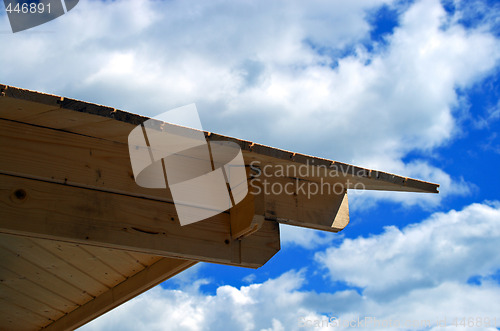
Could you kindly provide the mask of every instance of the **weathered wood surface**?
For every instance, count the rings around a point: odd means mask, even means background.
[[[229,213],[221,213],[209,219],[182,227],[175,222],[175,206],[170,203],[61,184],[7,175],[0,175],[0,233],[4,233],[50,239],[155,255],[257,268],[269,260],[279,249],[279,227],[271,222],[265,222],[261,229],[250,236],[240,239],[231,238]],[[248,245],[252,247],[251,251],[243,252]],[[260,243],[256,247],[253,242]]]

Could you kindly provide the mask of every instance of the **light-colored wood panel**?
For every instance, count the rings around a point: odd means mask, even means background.
[[[110,288],[122,281],[126,278],[100,260],[96,257],[82,249],[79,245],[73,245],[65,243],[48,240],[38,240],[38,244],[45,249],[62,260],[67,262],[79,270],[80,270]]]
[[[5,240],[7,236],[2,235],[2,248],[0,248],[0,260],[4,267],[19,274],[35,283],[40,284],[46,288],[53,289],[57,289],[62,297],[76,304],[82,304],[93,298],[83,288],[84,284],[78,282],[78,274],[67,275],[57,272],[61,269],[55,269],[43,268],[39,266],[40,259],[31,259],[37,256],[37,252],[35,247],[27,248],[32,251],[26,254],[26,249],[19,249],[8,245],[12,240]],[[48,265],[56,265],[64,261],[57,261],[57,258],[44,262]],[[19,241],[24,241],[23,237],[19,237]],[[71,283],[65,280],[68,279],[73,282]]]
[[[65,131],[81,134],[89,136],[96,137],[115,142],[123,143],[124,144],[128,144],[128,136],[130,133],[136,126],[129,123],[109,118],[105,118],[103,121],[97,122],[90,125],[80,125],[64,128]]]
[[[0,327],[2,331],[29,331],[38,330],[42,327],[50,322],[46,323],[45,320],[41,325],[30,319],[27,319],[22,316],[19,316],[19,314],[15,314],[15,311],[9,311],[5,312],[0,310]],[[12,305],[5,304],[6,307],[10,307]]]
[[[47,331],[55,330],[59,331],[64,330],[72,330],[103,314],[113,308],[123,303],[147,290],[184,270],[194,265],[197,262],[176,259],[162,258],[162,259],[111,289],[107,292],[63,317],[47,327]]]
[[[93,138],[6,121],[0,121],[0,157],[4,160],[0,166],[0,172],[23,176],[27,176],[67,184],[87,187],[130,195],[146,197],[162,201],[172,201],[168,190],[160,189],[147,189],[138,186],[133,178],[127,146],[125,145]],[[301,213],[301,217],[290,219],[291,224],[307,227],[318,228],[317,223],[329,223],[332,218],[316,219],[321,216],[330,216],[331,204],[335,205],[335,200],[328,197],[317,197],[326,194],[316,194],[312,200],[301,198],[301,207],[305,207]],[[288,209],[273,210],[273,206],[291,206],[297,210],[297,206],[290,203],[291,195],[286,193],[273,194],[273,190],[265,194],[267,211],[274,216],[286,221],[288,213],[280,213]],[[288,189],[287,181],[299,181],[299,179],[281,178],[267,175],[266,169],[262,169],[262,175],[249,182],[252,189],[255,183],[265,183],[265,189],[277,187]],[[252,232],[246,229],[238,229],[233,236],[233,239]],[[337,189],[337,184],[325,182],[321,187],[325,185]],[[244,204],[239,204],[233,211],[233,215],[241,209]],[[259,221],[251,226],[252,231],[258,230]],[[335,231],[339,230],[323,226],[322,230]],[[254,197],[246,197],[246,201]],[[320,199],[325,205],[319,204]],[[170,217],[177,218],[175,214]],[[252,213],[250,220],[254,218]]]
[[[89,295],[94,297],[102,293],[107,290],[107,286],[97,279],[88,275],[85,270],[79,269],[68,263],[72,261],[66,261],[59,258],[34,242],[30,238],[3,234],[0,234],[1,238],[0,245],[9,249],[28,260],[33,264],[47,271],[56,275],[63,281],[72,285],[75,289],[80,289],[74,293],[67,288],[67,292],[62,292],[61,295],[65,293],[73,293],[71,297],[74,298],[76,303],[85,302],[89,300]],[[63,286],[62,281],[60,286]]]
[[[62,311],[70,311],[78,307],[78,305],[66,299],[57,291],[45,288],[42,284],[37,284],[28,279],[23,275],[15,273],[0,265],[0,278],[2,282],[2,286],[7,286],[20,292],[27,296],[33,296],[39,298],[43,298],[43,302],[49,306]]]
[[[92,115],[86,113],[74,111],[69,111],[66,109],[58,108],[56,109],[52,109],[48,111],[36,113],[22,118],[22,122],[29,123],[37,123],[36,125],[58,129],[65,130],[77,126],[84,126],[91,127],[96,123],[101,122],[106,119],[100,116]]]
[[[265,198],[264,194],[255,195],[251,194],[248,194],[242,201],[232,208],[230,210],[231,232],[232,238],[242,238],[252,234],[262,227],[265,217]]]
[[[52,95],[48,95],[27,90],[9,87],[0,84],[0,118],[19,120],[41,113],[55,109],[60,108],[60,103],[61,97],[57,97]]]
[[[21,328],[23,328],[27,326],[25,325],[29,325],[31,330],[35,330],[46,325],[54,321],[30,310],[0,299],[0,312],[4,313],[5,315],[10,316],[14,320],[20,320],[24,321],[24,327],[22,325]]]
[[[163,257],[160,256],[147,254],[137,253],[139,252],[126,251],[128,252],[124,252],[129,255],[135,259],[138,263],[140,263],[145,266],[149,266],[158,261]]]
[[[58,109],[53,106],[41,105],[39,103],[21,100],[12,99],[8,98],[0,98],[0,118],[21,121],[25,118],[48,111]]]
[[[264,170],[268,173],[280,172],[283,168],[286,175],[282,177],[305,179],[316,182],[326,182],[332,184],[341,183],[346,189],[367,190],[384,190],[408,192],[438,193],[437,188],[439,185],[408,178],[355,166],[340,162],[302,155],[299,159],[297,154],[294,159],[295,153],[289,152],[287,156],[280,152],[274,153],[272,147],[266,147],[266,149],[259,148],[256,152],[253,148],[250,150],[243,150],[243,155],[245,160],[245,164]],[[274,177],[264,175],[260,177]]]
[[[157,189],[148,189],[138,186],[134,180],[127,145],[50,129],[46,129],[9,121],[0,120],[0,172],[24,176],[73,185],[89,187],[108,191],[152,198],[162,201],[171,201],[171,197],[167,190]]]
[[[276,232],[279,234],[279,226],[278,222],[264,221],[260,229],[256,232],[240,241],[241,245],[240,254],[240,259],[248,261],[252,261],[253,260],[257,261],[260,259],[259,252],[262,246],[267,246],[271,249],[276,251],[280,251],[280,242],[278,241],[276,242],[272,240]],[[254,240],[244,240],[247,238],[254,238]]]
[[[379,185],[390,187],[395,190],[438,193],[437,189],[439,185],[354,166],[340,162],[335,162],[331,160],[291,152],[226,136],[206,132],[209,141],[225,140],[234,142],[240,146],[246,156],[258,160],[263,160],[269,164],[277,163],[309,165],[323,165],[328,167],[334,164],[341,172],[354,173],[353,178],[364,178],[367,189],[373,189],[378,190]],[[1,102],[21,103],[27,101],[36,102],[42,107],[49,105],[66,110],[71,114],[76,112],[93,116],[98,116],[104,119],[113,119],[113,122],[97,121],[96,125],[101,127],[98,131],[91,134],[93,125],[85,126],[69,126],[69,130],[78,128],[75,132],[102,138],[113,136],[115,140],[126,144],[128,133],[135,127],[149,118],[108,107],[67,98],[63,98],[18,88],[0,85],[2,91],[0,103],[1,110]],[[29,123],[37,125],[51,125],[44,122],[37,123],[35,119]],[[3,107],[7,113],[16,111],[7,107]],[[35,107],[33,111],[35,115],[38,111]],[[120,128],[115,131],[115,126]],[[108,133],[116,131],[112,135]],[[348,173],[346,177],[352,177]],[[158,122],[159,127],[162,122]]]
[[[134,258],[125,252],[111,249],[86,245],[80,245],[81,249],[85,250],[97,258],[101,261],[115,270],[123,276],[127,277],[140,271],[145,267]],[[156,259],[160,259],[159,257]]]
[[[264,238],[269,241],[257,249],[255,258],[250,262],[244,261],[233,261],[234,254],[241,249],[238,240],[231,239],[228,214],[219,214],[209,219],[181,227],[170,220],[175,214],[174,206],[168,203],[58,184],[11,176],[0,175],[0,232],[84,244],[89,244],[102,247],[115,248],[149,254],[236,265],[256,268],[262,265],[277,252],[275,243],[279,241],[279,233],[270,228],[262,231],[268,231]],[[253,235],[242,239],[244,241],[262,240],[258,236],[260,230]]]
[[[328,183],[322,184],[310,181],[301,180],[296,178],[278,177],[271,177],[267,178],[258,178],[250,180],[250,188],[264,196],[265,204],[265,218],[283,223],[333,232],[337,232],[343,229],[349,223],[349,216],[347,200],[347,196],[345,190],[341,185],[334,188]]]
[[[49,306],[43,302],[43,298],[36,298],[32,296],[28,296],[7,286],[0,286],[0,298],[6,302],[24,308],[33,312],[48,319],[55,320],[63,316],[66,313],[59,310]]]

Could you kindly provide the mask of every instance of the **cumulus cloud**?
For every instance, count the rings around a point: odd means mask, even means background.
[[[206,295],[191,289],[170,290],[158,287],[125,304],[82,328],[82,330],[104,330],[108,329],[135,330],[139,329],[162,330],[332,330],[334,324],[323,324],[323,328],[313,327],[313,323],[324,323],[334,317],[347,322],[367,319],[371,329],[388,329],[374,323],[402,323],[400,329],[444,329],[437,326],[437,322],[446,319],[448,324],[453,323],[455,318],[486,317],[499,320],[500,304],[498,300],[500,285],[492,276],[500,269],[500,258],[497,253],[497,245],[500,240],[500,203],[473,204],[460,211],[434,214],[425,221],[402,228],[387,227],[384,233],[367,238],[345,239],[339,246],[317,253],[316,259],[331,280],[343,282],[361,288],[360,292],[353,290],[340,290],[333,293],[308,291],[303,289],[307,282],[307,270],[289,271],[276,278],[267,281],[238,288],[227,285],[219,287],[214,295]],[[481,328],[485,330],[496,329],[483,323]],[[471,277],[475,277],[476,283],[467,282]]]
[[[294,319],[297,312],[290,307],[296,307],[304,295],[298,291],[304,279],[301,272],[288,272],[278,278],[269,280],[264,283],[244,286],[239,289],[228,285],[219,287],[215,295],[211,296],[198,293],[190,293],[180,290],[169,290],[157,287],[84,327],[81,329],[107,329],[136,330],[140,329],[155,330],[252,330],[266,328],[273,330],[279,330],[283,320]],[[256,318],[256,312],[261,316]],[[282,313],[276,315],[277,310]]]
[[[330,233],[318,230],[303,228],[284,224],[280,224],[280,230],[281,242],[284,247],[295,245],[308,249],[316,249],[322,246],[326,246],[332,244],[332,242],[342,240],[343,236],[341,233]]]
[[[451,211],[447,213],[436,213],[425,221],[399,229],[394,226],[388,226],[382,234],[365,238],[345,239],[341,245],[316,254],[316,259],[326,267],[332,280],[342,280],[351,285],[364,288],[366,294],[386,298],[403,295],[419,288],[431,288],[448,281],[463,283],[474,276],[486,279],[500,270],[500,257],[497,253],[497,245],[500,239],[500,205],[496,203],[491,205],[485,204],[473,204],[460,211]]]

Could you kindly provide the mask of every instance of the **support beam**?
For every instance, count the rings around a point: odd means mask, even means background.
[[[298,205],[308,205],[307,209],[313,210],[315,205],[322,209],[311,212],[299,212],[304,209],[298,208],[295,210],[292,208],[287,209],[289,215],[284,219],[270,215],[266,216],[270,219],[273,219],[280,223],[326,231],[333,232],[339,232],[347,226],[349,222],[349,216],[348,197],[346,192],[340,195],[335,195],[326,201],[305,201],[301,201],[298,198]]]
[[[126,144],[70,133],[55,129],[46,128],[0,119],[0,172],[17,176],[40,179],[46,181],[82,187],[168,202],[172,200],[169,190],[144,188],[137,185],[133,178],[128,149]],[[255,174],[248,171],[249,189],[253,192],[260,191],[257,203],[261,205],[255,210],[252,206],[254,197],[248,197],[231,210],[231,235],[233,239],[243,237],[259,229],[264,217],[281,222],[306,227],[336,232],[341,230],[348,222],[347,203],[343,204],[343,211],[339,211],[339,215],[346,215],[342,219],[338,218],[333,226],[337,210],[341,205],[337,196],[326,194],[314,194],[310,196],[301,189],[301,185],[306,188],[310,184],[320,185],[313,181],[306,182],[298,178],[264,176],[253,178]],[[274,194],[273,185],[285,189],[281,194]],[[327,183],[331,188],[335,184]],[[262,205],[265,197],[265,208]]]
[[[261,266],[279,250],[279,226],[270,222],[265,222],[261,229],[251,236],[240,239],[233,239],[230,230],[229,213],[222,213],[206,220],[182,227],[175,222],[176,214],[174,204],[147,199],[25,178],[7,175],[0,175],[0,233],[4,233],[112,248],[154,255],[256,268]]]
[[[168,190],[143,188],[137,185],[133,176],[127,144],[66,132],[56,129],[45,128],[7,120],[0,120],[0,173],[4,173],[24,177],[35,178],[50,182],[60,183],[135,196],[164,201],[172,201]]]
[[[275,221],[286,224],[332,232],[338,232],[345,228],[349,222],[349,213],[347,193],[343,186],[324,182],[320,183],[297,178],[270,176],[261,176],[249,179],[249,185],[254,193],[265,197],[264,210],[265,219]]]
[[[265,197],[263,193],[259,194],[255,194],[250,190],[246,197],[239,203],[229,210],[231,226],[231,235],[233,239],[246,237],[254,233],[260,229],[264,223],[265,219]]]

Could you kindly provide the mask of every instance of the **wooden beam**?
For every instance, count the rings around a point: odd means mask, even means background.
[[[279,228],[271,222],[265,222],[261,229],[250,236],[240,239],[233,239],[230,230],[229,213],[222,213],[203,221],[180,227],[175,221],[176,214],[174,205],[170,203],[83,188],[8,175],[0,175],[0,233],[28,236],[118,249],[148,254],[256,268],[261,266],[279,250]],[[253,242],[260,243],[256,247]]]
[[[266,218],[275,220],[280,223],[320,230],[332,232],[338,232],[345,228],[349,222],[349,215],[348,198],[347,193],[339,195],[335,195],[326,201],[318,201],[320,199],[315,199],[316,201],[301,201],[298,198],[298,205],[302,206],[307,205],[307,210],[303,212],[301,211],[306,208],[290,208],[288,209],[289,216],[286,211],[283,215],[288,217],[283,219],[268,214]],[[313,206],[315,205],[322,209],[314,211]]]
[[[273,220],[281,223],[333,232],[338,232],[345,228],[349,222],[349,210],[348,205],[347,192],[342,185],[333,185],[327,182],[320,183],[313,181],[309,181],[298,178],[269,176],[249,178],[249,185],[254,194],[258,193],[265,197],[264,202],[264,215],[266,220]]]
[[[168,202],[172,200],[169,190],[144,188],[137,185],[133,178],[127,145],[96,138],[0,119],[0,172],[17,176],[34,178],[52,182],[95,189]],[[316,228],[322,224],[331,224],[318,228],[331,231],[340,231],[340,226],[330,227],[334,216],[332,206],[338,206],[335,197],[314,197],[310,199],[297,188],[298,194],[294,196],[285,192],[281,194],[273,194],[272,185],[290,188],[288,182],[295,179],[271,177],[251,179],[250,167],[247,166],[250,189],[254,191],[259,184],[262,193],[258,197],[249,196],[231,210],[231,235],[233,239],[239,238],[252,233],[259,229],[265,217],[300,226]],[[260,210],[255,210],[253,201],[257,198]],[[268,185],[264,188],[260,179],[265,180]],[[297,200],[300,200],[301,210],[297,210]]]
[[[131,277],[85,304],[65,315],[42,329],[46,331],[55,330],[59,331],[64,330],[73,330],[79,327],[140,294],[194,265],[197,262],[184,260],[168,258],[164,258]]]
[[[136,184],[132,171],[127,144],[113,142],[101,139],[65,132],[60,130],[33,126],[27,124],[4,120],[0,120],[0,173],[12,174],[18,176],[41,179],[47,181],[83,187],[164,201],[172,201],[169,191],[162,189],[150,189],[141,187]]]
[[[262,190],[259,195],[249,190],[249,192],[244,199],[229,210],[230,216],[232,238],[242,238],[251,235],[260,229],[264,223],[265,219],[265,196]],[[247,167],[247,175],[250,176],[250,171]]]
[[[21,120],[28,117],[50,111],[61,107],[60,102],[62,98],[56,96],[39,93],[33,91],[15,88],[0,84],[0,110],[1,108],[0,117],[8,119]]]
[[[0,84],[0,118],[13,119],[36,125],[55,128],[84,135],[123,143],[127,143],[129,131],[150,118],[108,107],[72,99],[42,93]],[[273,164],[321,166],[337,170],[354,185],[360,183],[370,190],[384,190],[437,193],[439,185],[378,171],[363,168],[339,162],[292,152],[212,133],[206,133],[207,139],[211,141],[221,140],[234,142],[240,146],[246,159],[251,159],[268,164]]]
[[[145,118],[105,107],[68,99],[62,100],[34,92],[7,88],[8,98],[0,98],[1,116],[44,126],[40,127],[0,119],[0,173],[33,178],[142,197],[163,201],[173,201],[168,190],[142,188],[135,183],[130,164],[127,144],[107,139],[119,135],[126,136],[133,126]],[[362,168],[276,149],[210,133],[207,138],[212,141],[219,139],[234,141],[242,147],[246,165],[256,161],[262,166],[278,167],[282,166],[305,169],[308,175],[263,178],[270,187],[288,185],[290,180],[298,193],[266,194],[264,215],[254,212],[243,217],[244,211],[252,209],[251,204],[245,203],[235,207],[231,219],[231,235],[233,239],[249,235],[258,228],[262,221],[262,217],[293,225],[336,232],[341,230],[348,222],[347,196],[337,190],[337,184],[347,189],[360,188],[384,190],[435,192],[437,185]],[[328,186],[336,190],[335,194],[315,193],[313,198],[301,196],[299,187],[304,184],[308,188],[310,184],[320,187]],[[40,112],[36,109],[35,99],[45,111]],[[21,107],[19,112],[14,110],[17,101]],[[321,168],[328,171],[327,176],[317,170]],[[109,117],[117,115],[122,120],[116,121]],[[55,108],[58,104],[72,109]],[[66,132],[67,130],[81,133],[77,134]],[[116,127],[119,132],[111,133]],[[101,139],[91,136],[106,137]],[[126,141],[123,136],[119,141]]]

